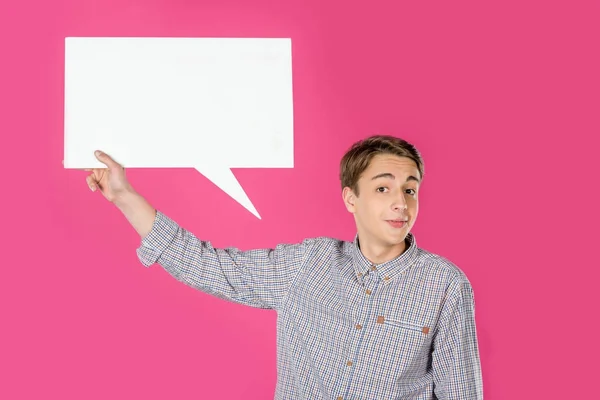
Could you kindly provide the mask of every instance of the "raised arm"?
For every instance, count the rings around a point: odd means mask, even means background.
[[[86,178],[88,185],[92,191],[98,190],[122,212],[140,236],[142,245],[136,250],[140,260],[146,267],[158,263],[175,278],[190,286],[224,299],[255,307],[277,309],[285,297],[290,286],[301,269],[303,259],[311,240],[296,244],[281,244],[271,249],[260,249],[244,251],[232,247],[224,249],[214,248],[210,242],[201,240],[161,212],[155,209],[146,199],[136,192],[126,178],[124,168],[105,153],[97,153],[96,157],[108,168],[90,170],[91,174]]]
[[[304,256],[310,243],[310,239],[297,244],[281,244],[275,247],[242,251],[235,247],[223,248],[214,248],[209,241],[203,241],[158,210],[150,233],[145,237],[137,251],[138,256],[143,265],[150,266],[155,263],[159,264],[176,279],[192,287],[224,299],[259,308],[278,309],[285,297],[290,286],[301,269]]]

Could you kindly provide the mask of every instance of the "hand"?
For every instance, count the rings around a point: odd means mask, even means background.
[[[123,195],[133,190],[125,175],[125,169],[108,155],[100,151],[96,151],[95,155],[98,160],[107,166],[106,168],[85,169],[91,173],[85,178],[90,190],[95,191],[99,189],[106,199],[113,203]]]

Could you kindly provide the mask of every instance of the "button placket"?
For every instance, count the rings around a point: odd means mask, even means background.
[[[373,312],[373,301],[377,286],[381,281],[376,272],[368,271],[363,276],[363,286],[360,290],[358,299],[357,310],[356,314],[357,318],[354,322],[353,334],[350,339],[350,346],[347,347],[346,360],[346,366],[344,374],[347,380],[345,393],[349,392],[352,382],[353,372],[359,351],[364,337],[367,333],[365,330],[368,326],[366,325],[372,316]]]
[[[365,324],[371,311],[371,296],[365,294],[367,290],[372,294],[372,289],[366,288],[373,285],[373,276],[368,272],[363,275],[363,288],[359,290],[363,293],[359,297],[355,315],[356,317],[354,324],[353,334],[351,338],[351,344],[348,348],[347,360],[353,359],[353,356],[364,332],[365,328]]]
[[[370,272],[364,278],[364,284],[365,288],[364,292],[367,296],[371,296],[372,295],[376,285],[378,281],[378,277],[376,273]]]

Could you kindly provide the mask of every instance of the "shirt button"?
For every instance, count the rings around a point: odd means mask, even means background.
[[[389,276],[385,276],[384,279],[385,281],[389,281],[390,279],[390,277]]]
[[[372,291],[371,293],[371,290],[367,289],[366,292],[367,295],[371,295]]]
[[[355,324],[357,325],[355,326],[357,330],[360,330],[362,327],[363,326],[359,324]]]
[[[343,400],[342,396],[338,396],[336,400]]]
[[[377,269],[375,265],[374,264],[371,268],[372,271],[376,271]]]
[[[347,361],[347,366],[352,366],[353,365],[352,361]]]

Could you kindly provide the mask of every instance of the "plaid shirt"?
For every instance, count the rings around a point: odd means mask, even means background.
[[[350,242],[323,237],[307,239],[298,244],[281,244],[271,249],[240,250],[236,248],[215,248],[207,241],[200,240],[158,210],[151,232],[141,242],[136,254],[146,268],[157,262],[173,277],[187,285],[227,300],[258,308],[273,309],[277,311],[277,358],[278,376],[274,399],[348,400],[353,399],[454,399],[458,400],[483,399],[482,382],[475,322],[473,290],[464,273],[448,260],[417,247],[414,235],[409,233],[407,250],[396,259],[377,265],[371,265],[358,248],[358,241]]]

